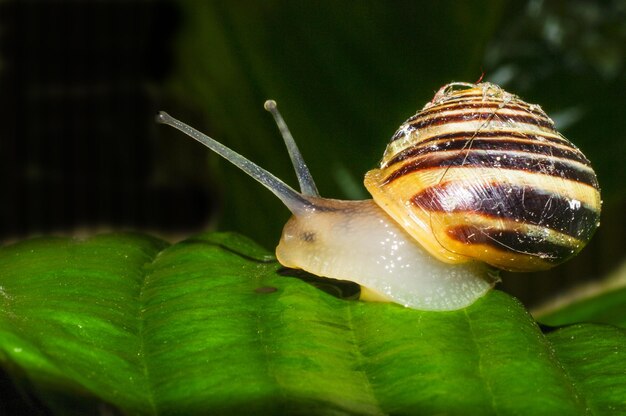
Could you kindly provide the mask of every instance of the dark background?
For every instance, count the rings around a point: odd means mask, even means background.
[[[158,1],[0,0],[0,181],[3,197],[0,206],[0,241],[5,243],[40,234],[88,235],[109,230],[137,230],[175,241],[205,229],[237,230],[272,250],[289,213],[267,190],[179,133],[154,123],[154,113],[162,108],[235,149],[295,186],[289,160],[270,116],[261,107],[266,98],[276,98],[324,196],[347,199],[368,197],[361,183],[364,172],[376,165],[393,131],[428,100],[440,86],[451,81],[476,81],[481,75],[545,109],[566,136],[582,149],[595,166],[602,186],[604,203],[601,229],[579,257],[551,272],[505,276],[503,287],[531,305],[573,285],[606,276],[624,260],[626,241],[626,116],[626,1],[510,1],[438,2]]]

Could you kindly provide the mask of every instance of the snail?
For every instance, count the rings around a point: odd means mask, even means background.
[[[529,104],[492,83],[475,84],[456,82],[444,85],[424,107],[400,126],[388,144],[379,167],[366,173],[364,183],[373,200],[347,201],[321,198],[310,173],[274,101],[267,101],[264,106],[273,116],[285,142],[300,185],[299,193],[270,173],[220,143],[161,111],[156,120],[182,131],[228,160],[273,192],[293,214],[284,227],[276,252],[277,260],[286,267],[302,269],[319,276],[352,281],[361,285],[361,298],[366,300],[389,301],[420,310],[454,310],[468,306],[488,292],[499,279],[494,268],[515,271],[545,270],[563,262],[578,253],[589,240],[599,224],[601,202],[598,181],[590,163],[580,150],[555,130],[554,123],[538,105]]]

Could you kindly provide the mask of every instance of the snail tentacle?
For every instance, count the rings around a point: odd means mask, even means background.
[[[294,139],[288,127],[277,108],[277,103],[273,100],[267,100],[264,104],[264,108],[272,115],[283,139],[286,146],[299,182],[302,195],[307,196],[319,197],[320,196],[312,176]]]
[[[171,126],[182,132],[204,145],[230,162],[245,172],[275,194],[294,215],[310,210],[315,209],[314,204],[305,197],[268,171],[257,165],[243,156],[190,126],[174,118],[165,112],[161,111],[156,117],[156,122]]]

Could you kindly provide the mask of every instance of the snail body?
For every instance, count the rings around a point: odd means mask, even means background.
[[[374,199],[361,201],[346,201],[321,198],[298,149],[274,102],[269,100],[265,106],[274,116],[286,144],[300,184],[299,193],[270,173],[209,137],[162,112],[156,120],[179,129],[239,167],[274,193],[294,213],[285,226],[276,253],[278,261],[286,267],[299,268],[319,276],[354,281],[362,286],[361,299],[395,302],[411,308],[426,310],[454,310],[470,305],[493,287],[498,278],[487,264],[506,270],[543,270],[567,260],[585,245],[598,225],[601,201],[597,179],[584,155],[554,129],[553,123],[538,106],[528,104],[493,84],[452,83],[441,88],[432,101],[400,127],[388,145],[379,168],[367,172],[364,183]]]
[[[361,285],[361,300],[390,301],[421,310],[453,310],[467,306],[486,293],[498,279],[483,263],[471,262],[460,264],[445,264],[431,255],[407,233],[401,225],[394,220],[372,200],[350,201],[319,199],[310,211],[292,216],[285,225],[280,241],[276,249],[276,257],[283,266],[294,268],[300,268],[316,275],[355,282]]]

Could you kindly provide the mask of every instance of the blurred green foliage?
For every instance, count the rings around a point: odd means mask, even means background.
[[[451,1],[425,4],[404,3],[392,7],[387,4],[370,2],[234,2],[183,2],[183,23],[177,47],[179,67],[172,80],[172,89],[179,104],[188,110],[187,120],[293,185],[295,181],[287,154],[271,118],[261,107],[266,98],[275,98],[300,147],[324,197],[363,198],[368,197],[361,183],[364,172],[376,165],[389,138],[400,124],[431,98],[436,88],[451,80],[477,80],[481,74],[481,63],[487,41],[492,37],[502,11],[502,2],[486,1],[464,6]],[[223,170],[213,172],[212,177],[223,198],[221,227],[243,232],[269,248],[275,244],[288,213],[271,194],[227,165]],[[206,153],[191,145],[193,152]]]

